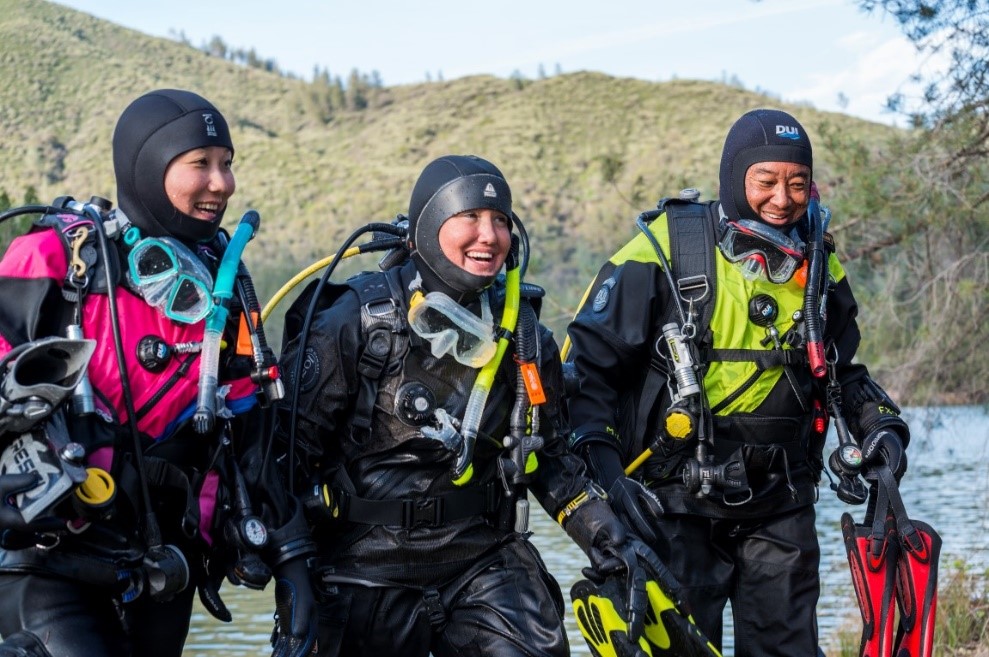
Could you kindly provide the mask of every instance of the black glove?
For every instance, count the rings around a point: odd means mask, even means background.
[[[624,578],[625,608],[628,612],[629,635],[634,643],[644,630],[645,613],[648,606],[646,587],[647,573],[640,567],[630,535],[611,507],[602,499],[594,497],[593,489],[589,491],[591,498],[574,509],[563,523],[564,530],[588,556],[592,567],[581,570],[584,576],[599,584],[609,576],[620,576]]]
[[[626,476],[617,449],[605,442],[595,442],[587,446],[586,457],[597,482],[607,491],[610,504],[629,529],[633,531],[647,543],[654,543],[657,539],[654,522],[663,515],[663,508],[655,494],[639,482]]]
[[[863,465],[866,469],[868,479],[873,478],[868,475],[868,471],[883,464],[887,464],[898,482],[907,469],[907,459],[902,439],[895,431],[883,428],[869,433],[862,441],[861,450],[862,448]]]
[[[15,506],[14,499],[17,494],[30,490],[40,483],[40,479],[38,475],[31,473],[25,474],[8,474],[0,475],[0,530],[7,529],[26,530],[29,526],[25,522],[20,512]]]
[[[272,636],[272,657],[303,657],[317,654],[317,613],[315,600],[310,581],[308,565],[305,559],[299,558],[280,564],[275,570],[275,626]]]

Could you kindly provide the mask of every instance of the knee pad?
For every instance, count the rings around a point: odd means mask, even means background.
[[[52,657],[51,653],[47,650],[39,638],[35,635],[29,632],[21,630],[7,637],[0,645],[0,657]]]

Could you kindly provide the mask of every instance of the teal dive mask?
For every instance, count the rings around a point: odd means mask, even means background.
[[[203,320],[213,308],[212,292],[213,279],[205,264],[180,241],[170,237],[149,237],[137,241],[128,254],[128,273],[129,281],[148,304],[157,308],[171,320],[191,324]]]

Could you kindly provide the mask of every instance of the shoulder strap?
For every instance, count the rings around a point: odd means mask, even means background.
[[[673,198],[660,201],[659,209],[666,213],[670,240],[670,260],[673,276],[678,289],[673,291],[697,313],[696,334],[699,338],[705,334],[713,315],[717,278],[715,270],[716,226],[718,222],[716,205],[717,201],[701,203]],[[671,304],[666,321],[672,320],[674,311]]]
[[[670,291],[687,304],[687,309],[696,314],[694,339],[698,343],[704,340],[713,314],[717,279],[715,268],[716,232],[717,218],[716,201],[703,203],[677,198],[670,198],[659,201],[658,209],[666,213],[670,243],[670,263],[672,276],[677,288]],[[644,377],[641,390],[635,408],[635,434],[633,438],[636,455],[644,448],[651,417],[666,387],[669,377],[669,369],[660,350],[661,336],[657,335],[650,351],[650,365]],[[673,303],[670,303],[660,326],[672,321],[680,321]]]
[[[380,381],[389,363],[402,348],[398,336],[404,332],[405,322],[399,301],[401,294],[392,277],[385,272],[375,272],[352,279],[349,283],[357,294],[361,303],[361,323],[364,336],[364,349],[358,361],[357,369],[361,379],[352,420],[354,428],[366,431],[370,430],[372,414]]]
[[[99,250],[92,218],[67,211],[46,214],[39,219],[33,225],[40,229],[52,229],[59,236],[64,248],[68,265],[63,288],[63,296],[71,303],[77,302],[79,295],[88,293],[107,294],[106,276],[103,270],[107,265],[99,255]],[[109,265],[111,277],[114,284],[120,281],[121,265],[117,249],[111,241],[109,252],[111,261]],[[51,207],[60,208],[69,197],[60,197],[54,200]],[[75,266],[77,258],[85,271],[81,278],[77,276]]]

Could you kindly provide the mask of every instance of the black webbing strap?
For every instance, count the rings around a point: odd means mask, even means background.
[[[396,526],[404,528],[421,527],[436,527],[455,520],[494,513],[499,507],[503,498],[502,487],[495,481],[484,486],[469,488],[434,497],[393,499],[389,500],[371,500],[358,497],[339,491],[334,492],[340,497],[345,519],[355,523]]]
[[[700,203],[686,202],[671,198],[665,205],[670,241],[670,262],[678,289],[673,292],[688,304],[692,301],[697,315],[698,338],[702,338],[710,323],[714,309],[713,301],[716,293],[715,255],[716,245],[715,227],[717,220],[714,215],[716,202]],[[672,321],[673,317],[669,315],[667,321]],[[670,303],[670,313],[674,309]]]
[[[702,358],[706,363],[715,362],[754,362],[759,370],[763,370],[781,366],[804,365],[808,362],[806,352],[802,350],[792,349],[779,350],[779,349],[769,351],[750,349],[708,349],[702,351]]]
[[[714,202],[700,203],[672,199],[660,202],[660,209],[666,213],[671,252],[668,261],[672,269],[671,273],[678,289],[671,291],[696,312],[697,341],[703,340],[713,315],[716,286],[715,261],[716,238],[715,231]],[[668,382],[669,372],[661,347],[662,337],[658,335],[650,354],[650,365],[646,373],[636,409],[635,439],[637,454],[643,446],[650,416]],[[680,320],[675,301],[671,298],[662,324]]]
[[[389,278],[384,273],[362,277],[352,282],[352,287],[358,294],[361,304],[361,324],[365,340],[364,349],[358,361],[357,370],[360,375],[360,382],[352,419],[354,429],[369,431],[380,380],[393,353],[397,335],[405,326],[396,297],[391,288]]]

